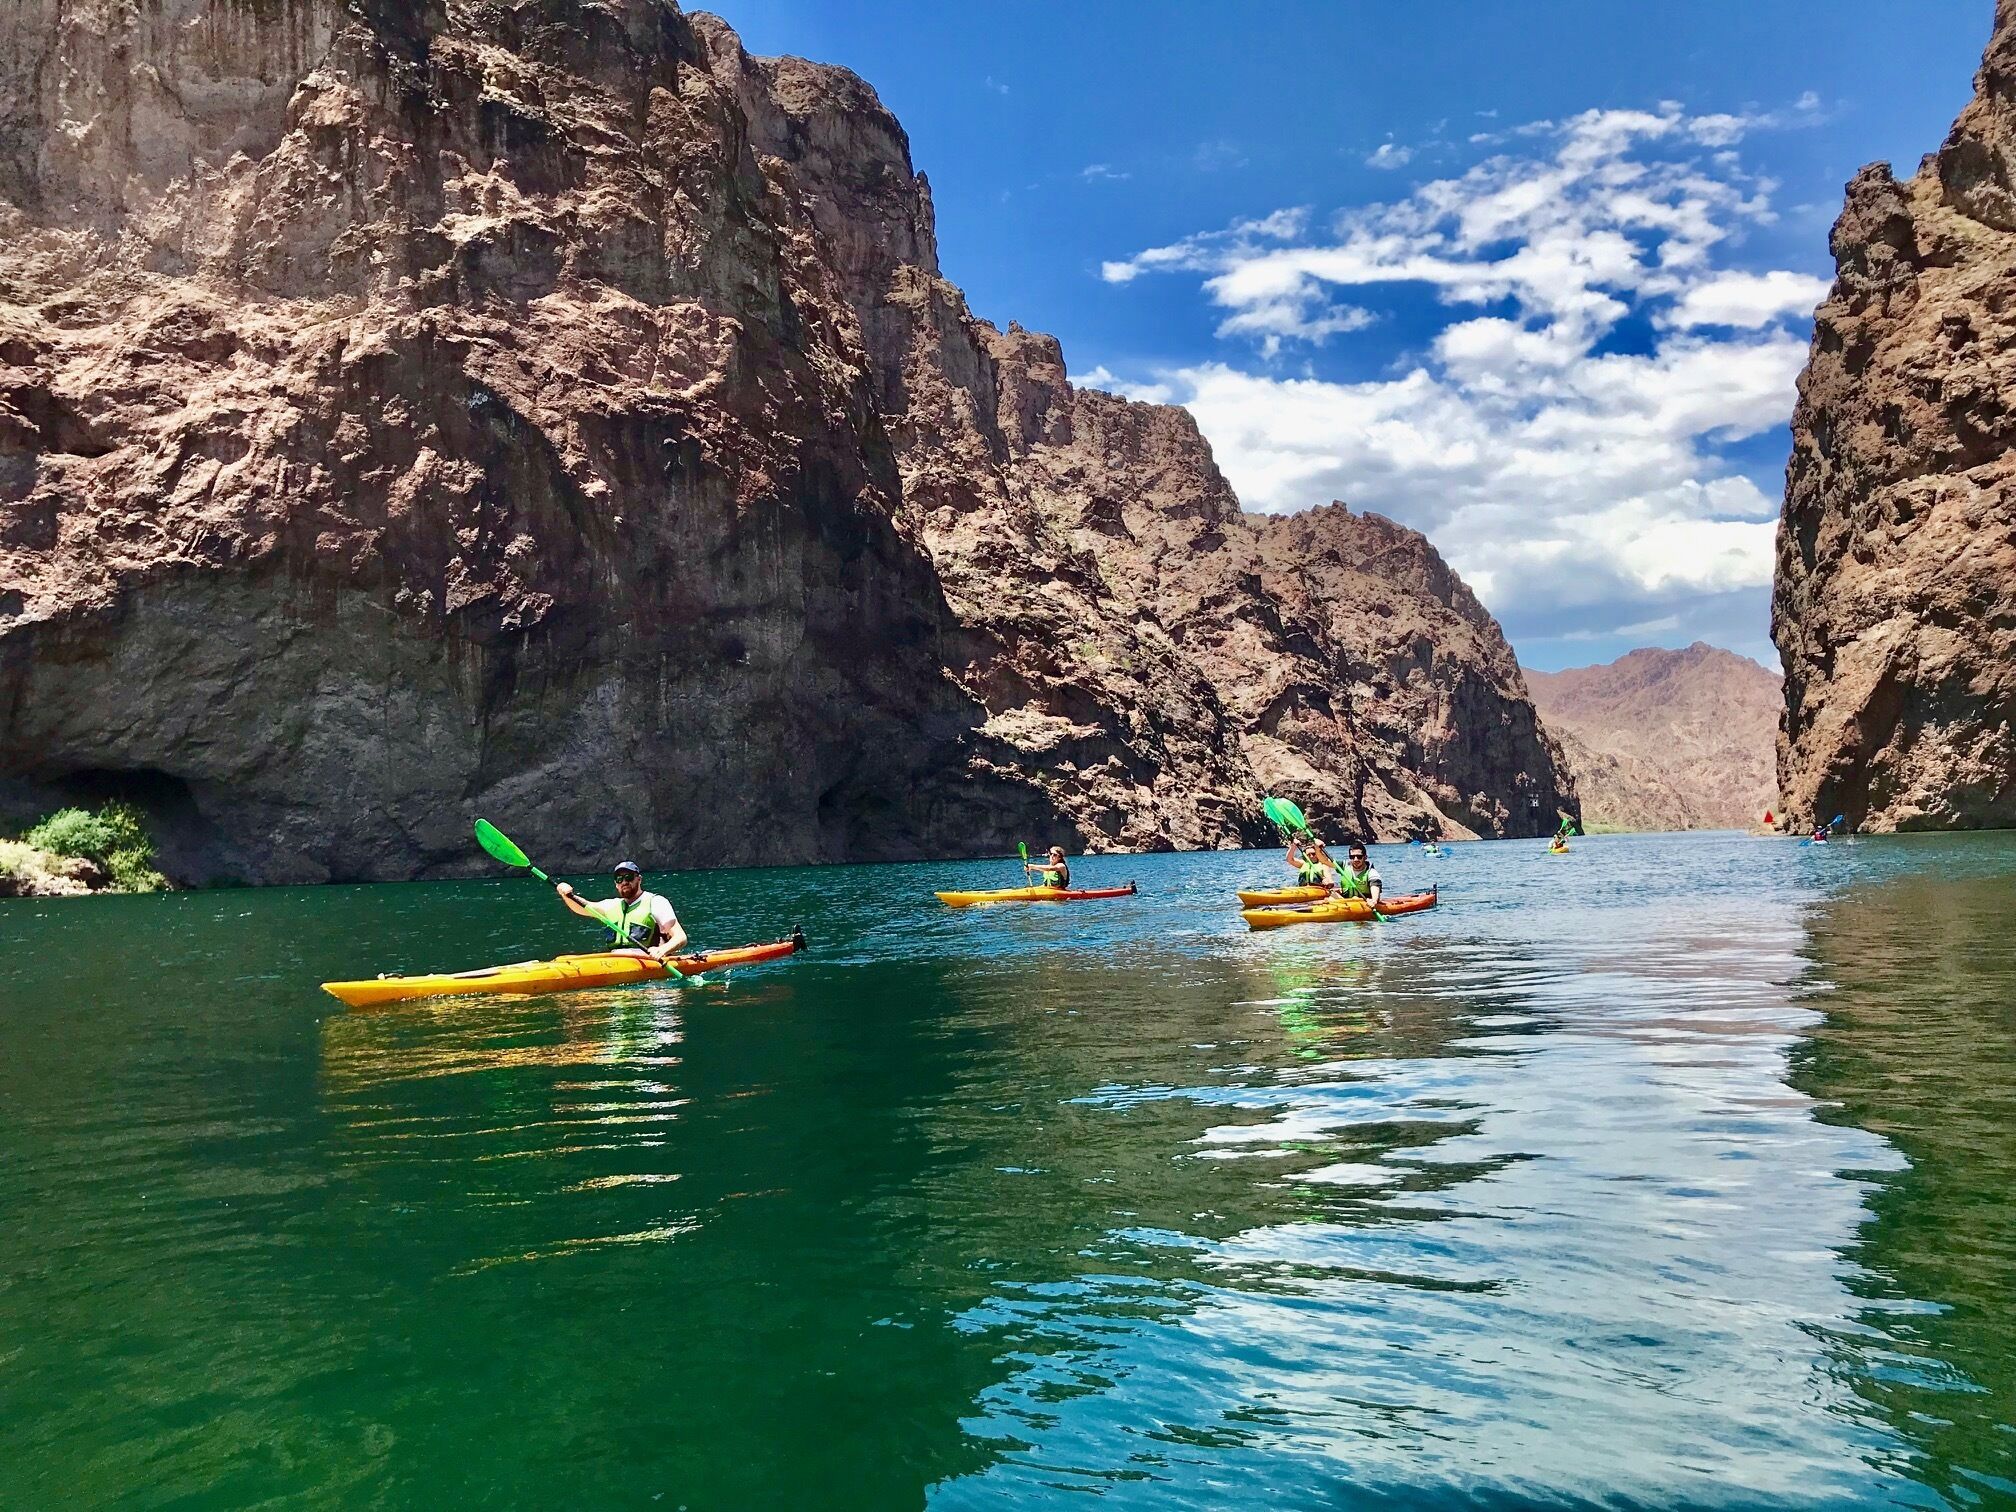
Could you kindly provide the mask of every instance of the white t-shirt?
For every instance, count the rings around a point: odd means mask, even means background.
[[[644,891],[634,902],[626,905],[620,897],[586,903],[587,907],[614,930],[619,918],[625,917],[626,906],[629,923],[642,923],[647,916],[658,926],[658,935],[650,944],[654,945],[669,937],[677,923],[676,916],[669,902],[661,896]]]

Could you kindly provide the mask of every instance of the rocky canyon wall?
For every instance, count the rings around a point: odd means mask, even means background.
[[[0,818],[111,792],[147,806],[182,877],[285,881],[449,875],[473,869],[468,822],[488,813],[556,870],[603,866],[618,850],[664,866],[992,851],[1054,837],[1099,848],[1221,845],[1263,839],[1257,793],[1285,790],[1340,830],[1535,833],[1574,798],[1495,627],[1418,536],[1338,508],[1288,524],[1243,515],[1188,414],[1073,388],[1054,339],[978,321],[938,267],[929,187],[872,89],[841,69],[747,55],[725,23],[653,0],[159,0],[27,0],[0,13]],[[1388,614],[1335,614],[1322,573],[1359,572],[1383,585]]]
[[[1860,171],[1831,238],[1838,278],[1818,314],[1810,362],[1802,379],[1777,550],[1773,629],[1786,676],[1778,771],[1787,811],[1802,824],[1843,815],[1868,830],[1955,829],[2016,825],[2016,345],[2016,0],[2001,0],[1975,94],[1942,147],[1902,184],[1881,164]]]

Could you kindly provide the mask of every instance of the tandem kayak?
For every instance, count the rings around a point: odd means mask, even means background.
[[[1255,931],[1294,924],[1320,924],[1340,922],[1368,922],[1373,920],[1375,910],[1368,900],[1355,898],[1330,898],[1320,902],[1300,906],[1245,909],[1240,916]],[[1422,911],[1437,906],[1437,891],[1432,889],[1424,893],[1386,897],[1377,909],[1379,915],[1389,917]]]
[[[1259,908],[1294,905],[1321,901],[1329,895],[1329,889],[1320,885],[1298,885],[1271,889],[1239,890],[1237,896],[1243,907]]]
[[[1073,902],[1131,896],[1137,892],[1136,883],[1130,882],[1125,887],[1093,889],[1063,889],[1047,887],[1026,887],[985,891],[942,891],[935,893],[938,899],[949,906],[960,907],[999,902]]]
[[[807,948],[802,930],[795,930],[789,938],[769,943],[676,956],[665,963],[629,955],[605,953],[579,954],[457,973],[323,983],[322,989],[354,1008],[416,999],[498,993],[526,995],[665,980],[782,958]]]

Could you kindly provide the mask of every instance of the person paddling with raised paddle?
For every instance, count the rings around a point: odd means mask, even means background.
[[[661,961],[681,948],[689,939],[667,899],[644,890],[641,869],[633,861],[619,861],[612,874],[617,897],[595,902],[582,901],[569,883],[556,883],[556,892],[570,911],[595,920],[612,931],[611,954],[646,956]]]
[[[1299,882],[1306,886],[1320,886],[1335,890],[1338,885],[1339,869],[1318,839],[1306,833],[1292,837],[1289,841],[1286,854],[1286,864],[1295,871]]]
[[[1036,876],[1036,885],[1062,890],[1070,887],[1070,870],[1063,846],[1052,845],[1043,862],[1029,862],[1025,845],[1021,847],[1025,873]]]

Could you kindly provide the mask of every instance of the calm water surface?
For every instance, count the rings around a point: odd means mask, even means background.
[[[1440,863],[1381,847],[1389,884],[1441,883],[1443,909],[1386,925],[1245,933],[1228,889],[1286,874],[1261,853],[1084,861],[1086,883],[1140,879],[1139,899],[1074,907],[944,911],[933,887],[1012,884],[1014,868],[971,864],[654,876],[703,944],[767,939],[802,921],[815,953],[705,984],[347,1011],[315,989],[320,979],[484,964],[590,945],[593,934],[527,881],[0,904],[0,1507],[1377,1508],[1826,1508],[2016,1506],[2016,837],[1797,843],[1701,836],[1591,839],[1552,859],[1535,842],[1461,846]]]

